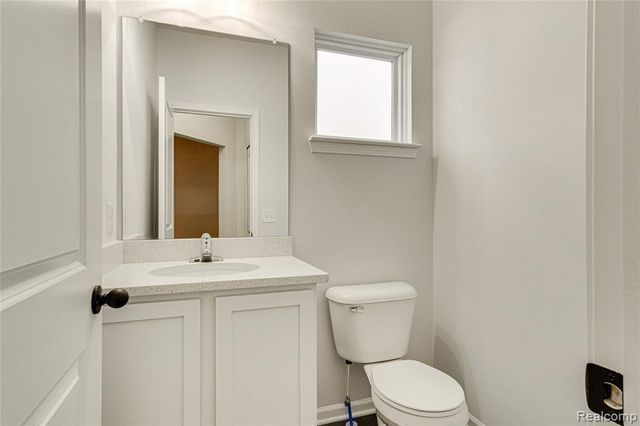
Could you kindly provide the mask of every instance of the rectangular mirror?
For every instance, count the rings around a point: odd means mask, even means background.
[[[122,23],[122,135],[122,239],[144,239],[199,238],[204,232],[216,237],[288,236],[289,46],[283,43],[222,34],[124,17]]]

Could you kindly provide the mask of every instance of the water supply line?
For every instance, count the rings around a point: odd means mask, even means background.
[[[352,362],[348,360],[345,360],[346,368],[346,397],[344,403],[347,408],[348,417],[348,421],[344,426],[357,426],[357,424],[353,418],[351,402],[350,397],[350,367]]]

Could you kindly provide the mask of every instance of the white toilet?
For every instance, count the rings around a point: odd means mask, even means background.
[[[468,412],[463,389],[455,380],[443,372],[418,361],[401,359],[407,352],[415,301],[417,294],[414,288],[404,282],[389,282],[385,283],[334,287],[327,289],[326,296],[329,302],[334,339],[338,354],[345,360],[363,364],[372,389],[372,397],[377,413],[379,425],[418,426],[465,426],[468,421]]]

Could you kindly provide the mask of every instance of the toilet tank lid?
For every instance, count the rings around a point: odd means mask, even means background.
[[[326,293],[327,299],[342,304],[356,304],[375,303],[413,299],[417,298],[417,292],[412,286],[405,282],[397,281],[393,282],[388,282],[371,284],[340,286],[335,286],[328,289]]]

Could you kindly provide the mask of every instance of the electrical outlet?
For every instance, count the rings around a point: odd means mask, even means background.
[[[106,235],[109,236],[113,234],[114,228],[114,224],[113,215],[114,211],[112,203],[106,203],[105,220],[106,231]]]
[[[276,221],[276,210],[274,209],[263,209],[263,213],[262,222],[265,223],[275,223]]]

